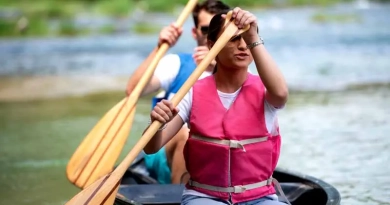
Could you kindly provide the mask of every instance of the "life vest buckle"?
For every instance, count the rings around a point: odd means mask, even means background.
[[[241,185],[237,185],[239,186],[234,186],[233,189],[233,193],[242,193],[246,191],[246,187]]]
[[[243,149],[244,152],[246,152],[245,148],[241,142],[237,140],[230,140],[229,143],[229,147],[232,148],[238,148]]]

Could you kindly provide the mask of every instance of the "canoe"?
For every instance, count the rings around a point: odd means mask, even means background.
[[[149,176],[143,163],[143,158],[141,154],[127,171],[122,179],[120,187],[116,198],[115,205],[153,205],[157,204],[162,205],[179,205],[181,200],[182,193],[184,188],[184,184],[160,184],[153,178]],[[292,205],[306,205],[310,204],[323,205],[339,205],[341,200],[340,194],[336,188],[329,184],[321,180],[314,177],[290,171],[285,169],[277,168],[273,175],[279,182],[285,195]],[[283,197],[277,192],[280,201],[284,201]]]

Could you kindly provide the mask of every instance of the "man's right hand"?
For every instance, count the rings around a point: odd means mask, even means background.
[[[168,43],[170,47],[174,46],[177,41],[181,35],[182,33],[182,28],[177,27],[174,23],[172,23],[168,26],[163,28],[160,33],[158,43],[159,48],[164,42],[166,42]]]
[[[206,56],[209,51],[209,48],[206,46],[199,46],[194,49],[194,51],[193,58],[197,66],[198,65],[200,64],[200,63]],[[208,70],[212,70],[215,66],[216,62],[214,59],[210,64]]]

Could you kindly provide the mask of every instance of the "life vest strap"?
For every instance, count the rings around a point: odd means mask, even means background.
[[[249,190],[262,187],[264,186],[271,185],[273,181],[273,179],[272,177],[268,179],[263,181],[251,184],[244,185],[240,185],[229,187],[221,187],[204,184],[202,184],[192,180],[189,180],[188,182],[190,186],[196,187],[212,191],[220,192],[235,193],[242,193],[246,191],[247,190]]]
[[[276,188],[279,192],[280,194],[285,200],[289,205],[291,205],[291,204],[288,199],[285,195],[281,187],[279,182],[274,178],[272,179],[274,184],[275,184]]]
[[[214,139],[214,138],[197,135],[191,135],[191,138],[199,140],[213,143],[218,144],[229,146],[231,148],[240,148],[246,151],[244,145],[257,143],[259,142],[263,142],[268,140],[268,137],[266,136],[255,138],[243,140],[230,140]]]

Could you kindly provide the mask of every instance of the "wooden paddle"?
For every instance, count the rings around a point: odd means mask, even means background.
[[[135,106],[140,95],[153,74],[158,63],[169,48],[169,44],[165,43],[160,46],[155,57],[134,89],[132,93],[121,101],[105,114],[103,118],[100,120],[84,139],[70,159],[66,169],[66,175],[70,182],[81,188],[88,186],[102,176],[112,171],[116,161],[118,158],[125,143],[131,128],[135,112],[136,111]],[[176,23],[177,27],[182,27],[186,19],[192,11],[199,0],[189,0],[179,17]]]
[[[114,171],[99,179],[83,190],[66,203],[66,205],[99,205],[106,203],[107,200],[117,189],[123,176],[128,168],[136,157],[155,134],[162,124],[158,121],[154,121],[135,145],[125,158]],[[178,104],[193,85],[195,83],[211,62],[231,38],[244,32],[249,29],[249,25],[244,29],[238,29],[233,22],[231,24],[231,17],[232,13],[231,11],[226,15],[225,29],[212,48],[184,84],[174,96],[172,100],[173,105],[177,106]]]

